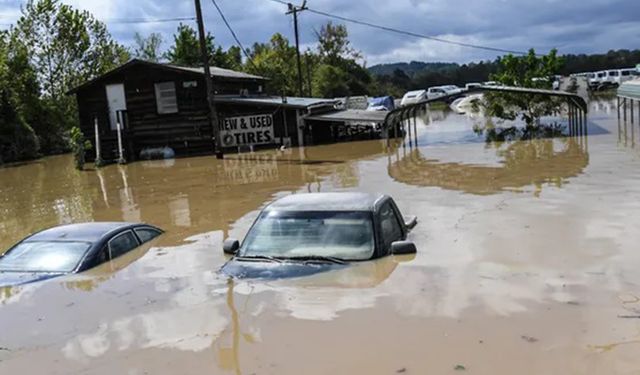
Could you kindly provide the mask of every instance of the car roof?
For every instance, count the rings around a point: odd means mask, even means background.
[[[356,192],[340,192],[338,193],[308,193],[290,195],[280,199],[270,204],[265,210],[272,211],[373,211],[376,202],[385,197],[384,195],[378,195]]]
[[[410,95],[418,95],[422,94],[427,91],[425,90],[415,90],[413,91],[409,91],[405,93],[405,96]]]
[[[95,242],[100,240],[110,232],[143,224],[123,222],[90,222],[88,223],[83,223],[63,225],[43,230],[25,239],[25,242],[36,241],[80,241]]]

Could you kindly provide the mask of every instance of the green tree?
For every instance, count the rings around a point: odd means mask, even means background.
[[[0,32],[0,164],[5,162],[30,159],[37,157],[39,148],[39,142],[33,130],[25,120],[22,114],[24,106],[20,105],[18,93],[15,88],[21,84],[20,77],[11,68],[11,64],[9,36],[4,32]]]
[[[327,98],[331,98],[347,96],[351,94],[349,87],[346,82],[349,78],[346,72],[339,68],[332,65],[324,64],[317,68],[314,75],[313,87],[313,91],[316,95]]]
[[[174,36],[174,43],[169,49],[165,55],[166,59],[172,63],[178,65],[193,67],[197,67],[202,66],[202,58],[199,41],[199,38],[195,29],[188,25],[180,24]],[[206,37],[206,46],[208,50],[210,65],[222,68],[233,69],[240,69],[242,65],[241,50],[237,47],[231,47],[228,51],[224,51],[222,47],[215,44],[215,39],[209,32]]]
[[[159,62],[162,56],[161,51],[161,47],[163,43],[163,39],[161,34],[157,33],[152,33],[148,36],[144,37],[139,33],[135,33],[134,37],[135,47],[134,45],[133,55],[135,58],[147,61],[154,62]]]
[[[338,74],[335,69],[341,70],[344,74],[339,74],[344,78],[347,90],[338,89],[342,84],[316,82],[314,87],[329,87],[333,86],[336,90],[327,90],[318,94],[325,96],[327,92],[344,92],[340,95],[367,95],[372,81],[371,75],[365,67],[358,62],[362,57],[361,53],[351,47],[346,26],[342,25],[333,25],[330,21],[316,33],[318,40],[318,52],[323,64],[332,66],[336,68],[331,70],[324,67],[322,72],[318,74],[316,78],[329,77]]]
[[[174,35],[174,44],[169,49],[166,54],[166,57],[171,63],[186,66],[201,66],[202,64],[199,42],[196,32],[192,27],[181,23],[178,27],[177,31]],[[211,36],[207,41],[211,40],[211,44],[213,39]]]
[[[270,93],[277,95],[294,95],[297,91],[297,80],[296,55],[295,47],[291,46],[287,38],[277,32],[272,37],[269,43],[265,44],[255,44],[251,53],[253,64],[247,64],[245,69],[251,73],[262,75],[271,79],[268,89]]]
[[[521,56],[507,55],[498,59],[499,68],[497,73],[493,75],[492,79],[506,86],[515,86],[532,88],[551,89],[551,77],[559,71],[563,61],[558,57],[556,50],[552,50],[548,55],[539,57],[532,48],[527,55]],[[492,92],[485,94],[484,104],[487,114],[509,120],[513,120],[520,116],[528,126],[536,125],[541,117],[553,114],[561,109],[562,101],[545,95],[527,94],[520,94]]]
[[[362,53],[350,47],[350,42],[348,38],[348,32],[346,26],[342,25],[335,25],[331,22],[329,22],[322,26],[319,32],[315,32],[318,40],[318,50],[324,61],[330,64],[335,64],[339,63],[343,60],[358,60],[362,58]]]
[[[69,129],[77,123],[76,99],[66,94],[70,89],[120,65],[129,59],[128,51],[113,39],[102,22],[95,19],[89,12],[77,10],[56,0],[29,0],[22,10],[22,14],[12,31],[11,39],[13,60],[17,70],[21,62],[25,62],[22,74],[24,95],[30,97],[23,104],[30,107],[24,117],[31,119],[37,134],[45,147],[43,151],[50,153],[60,152],[68,148],[67,142]],[[36,97],[40,99],[36,106]]]

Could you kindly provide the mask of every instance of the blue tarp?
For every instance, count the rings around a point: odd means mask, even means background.
[[[375,110],[385,109],[389,111],[394,110],[395,108],[394,102],[394,98],[391,96],[386,96],[382,97],[378,97],[374,98],[369,98],[368,109]]]

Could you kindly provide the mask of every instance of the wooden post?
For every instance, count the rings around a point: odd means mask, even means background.
[[[219,125],[217,113],[214,101],[214,95],[213,80],[211,74],[209,62],[209,53],[207,45],[205,30],[201,7],[200,0],[195,0],[196,15],[198,27],[199,43],[201,56],[205,78],[205,82],[207,94],[208,110],[209,108],[208,118],[212,131],[212,135],[214,139],[214,153],[218,159],[223,159],[222,142],[219,135]]]

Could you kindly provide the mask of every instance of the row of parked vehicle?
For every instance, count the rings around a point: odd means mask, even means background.
[[[413,104],[429,99],[434,99],[442,97],[448,97],[449,101],[453,101],[466,92],[471,91],[474,89],[484,86],[497,86],[500,84],[494,81],[493,81],[483,82],[484,83],[477,82],[471,83],[467,83],[463,89],[455,85],[434,86],[424,90],[416,90],[407,92],[403,97],[401,102],[401,106]]]
[[[612,87],[616,87],[627,81],[640,77],[640,71],[636,68],[625,68],[623,69],[617,69],[605,70],[594,72],[587,72],[572,74],[571,77],[582,77],[586,78],[590,89],[594,90],[598,90]]]

